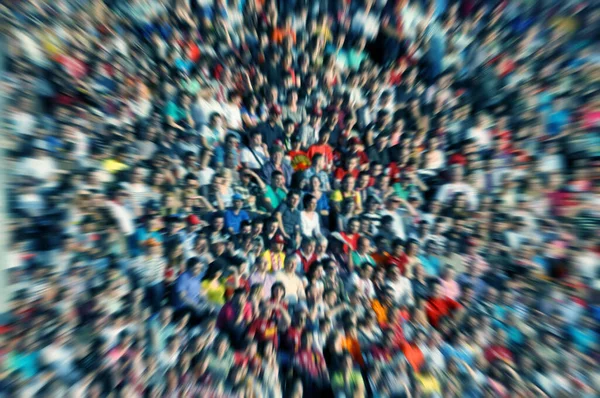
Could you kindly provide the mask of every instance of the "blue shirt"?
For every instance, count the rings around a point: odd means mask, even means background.
[[[190,271],[186,271],[178,277],[176,284],[176,290],[177,296],[176,300],[179,308],[183,307],[186,305],[184,301],[180,299],[180,293],[185,292],[188,299],[197,304],[200,303],[200,299],[201,279],[200,275],[194,276]]]
[[[438,277],[440,276],[441,263],[439,257],[429,256],[418,256],[427,275]]]
[[[552,113],[549,115],[548,120],[547,130],[550,135],[558,135],[569,121],[569,112],[565,110],[561,110]]]
[[[241,222],[249,219],[248,213],[244,210],[240,210],[238,214],[236,215],[234,210],[227,210],[225,214],[224,221],[226,230],[232,227],[234,234],[238,234],[240,230]]]

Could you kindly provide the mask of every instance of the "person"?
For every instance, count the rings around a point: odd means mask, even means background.
[[[299,236],[301,229],[301,213],[298,207],[300,200],[300,193],[297,191],[290,191],[287,196],[286,201],[281,203],[275,210],[274,215],[278,221],[280,226],[280,232],[287,241],[294,241]]]
[[[209,304],[204,296],[201,288],[202,270],[200,261],[197,258],[193,257],[186,262],[186,272],[182,273],[178,278],[175,285],[175,296],[174,300],[179,311],[185,313],[189,313],[198,319],[207,312],[213,311],[213,306]]]
[[[265,210],[272,211],[278,208],[285,199],[287,195],[287,190],[285,186],[285,178],[282,172],[277,170],[272,173],[271,178],[271,183],[267,185],[262,199]]]
[[[297,265],[297,256],[292,255],[285,258],[283,270],[276,271],[276,281],[282,283],[286,293],[285,300],[290,306],[300,301],[304,301],[306,299],[306,295],[303,282],[296,273]]]
[[[285,252],[283,250],[285,243],[285,238],[280,234],[276,234],[270,242],[270,249],[265,251],[262,257],[266,260],[267,264],[267,269],[269,272],[276,273],[280,271],[283,267],[285,262],[286,256]]]
[[[233,204],[233,208],[226,211],[224,217],[224,227],[231,235],[235,235],[239,233],[241,224],[245,221],[250,220],[248,213],[243,209],[244,203],[243,199],[241,195],[236,193],[232,197]]]
[[[458,317],[462,316],[462,306],[457,302],[448,297],[444,297],[441,284],[437,283],[434,288],[432,296],[428,300],[426,304],[426,312],[430,323],[435,327],[439,326],[441,319],[448,317]]]
[[[275,275],[268,272],[268,260],[264,257],[258,257],[255,264],[254,271],[250,274],[248,278],[248,282],[250,286],[259,285],[262,287],[262,292],[264,297],[267,298],[271,295],[271,289],[275,282]]]
[[[284,182],[287,187],[291,186],[292,181],[292,177],[293,171],[291,167],[288,163],[284,162],[284,152],[283,148],[279,146],[275,146],[271,151],[270,156],[270,161],[264,163],[259,174],[264,181],[270,181],[274,172],[277,171],[281,172],[284,178]]]
[[[310,194],[305,194],[303,200],[303,209],[300,213],[300,231],[303,236],[316,236],[321,234],[320,219],[320,215],[316,212],[317,206],[317,199]]]

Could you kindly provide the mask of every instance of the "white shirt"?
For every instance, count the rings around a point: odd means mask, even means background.
[[[388,215],[392,217],[393,221],[392,226],[392,230],[394,231],[395,237],[398,237],[405,241],[406,235],[403,217],[402,216],[399,211],[391,211],[386,209],[381,212],[382,216]]]
[[[284,271],[279,271],[276,275],[276,281],[281,282],[285,289],[286,294],[284,299],[290,304],[294,304],[300,301],[305,301],[305,294],[304,285],[300,277],[295,273],[288,273]]]
[[[320,218],[318,212],[313,212],[312,217],[313,218],[309,217],[307,211],[300,211],[300,224],[301,232],[303,236],[314,236],[321,233],[320,224]]]
[[[135,232],[135,228],[133,218],[133,214],[124,206],[113,201],[107,201],[107,205],[111,210],[113,215],[117,220],[121,231],[127,236],[131,235]]]
[[[360,34],[368,40],[373,40],[377,35],[379,31],[380,22],[378,17],[374,14],[370,12],[368,13],[361,9],[356,12],[352,20],[351,26],[351,30],[356,34]]]
[[[479,147],[485,149],[489,148],[491,144],[492,138],[489,130],[484,128],[478,127],[473,127],[469,132],[469,138],[474,139]]]
[[[412,304],[413,299],[412,286],[410,281],[411,280],[401,275],[396,281],[388,281],[387,285],[393,289],[394,295],[394,302],[402,304]]]
[[[34,127],[35,127],[36,121],[35,117],[31,114],[26,112],[19,111],[12,114],[12,121],[14,125],[14,129],[16,134],[32,135]]]
[[[223,115],[224,119],[229,127],[236,130],[242,130],[242,120],[240,108],[235,105],[226,103],[222,105],[223,109]]]
[[[198,170],[199,185],[202,187],[210,184],[215,173],[215,170],[211,168],[207,167],[199,171]]]
[[[251,151],[250,148],[246,147],[241,150],[240,159],[241,157],[241,163],[245,164],[251,169],[260,169],[268,160],[264,150],[261,146],[251,148],[253,149]],[[257,156],[260,161],[261,163],[257,160]]]
[[[459,193],[465,194],[470,209],[473,210],[478,207],[478,203],[477,192],[473,187],[466,183],[462,182],[458,183],[449,183],[442,186],[439,190],[435,198],[442,203],[447,203],[455,195]]]
[[[44,156],[40,158],[26,158],[22,160],[20,170],[17,172],[21,175],[31,176],[40,180],[45,181],[50,181],[57,172],[57,167],[55,162],[50,156]]]

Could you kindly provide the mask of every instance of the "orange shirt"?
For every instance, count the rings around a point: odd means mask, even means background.
[[[358,363],[361,367],[364,366],[364,361],[362,355],[360,344],[357,339],[349,336],[345,336],[342,340],[342,348],[347,350],[350,354],[356,363]]]
[[[410,344],[411,343],[404,342],[401,347],[402,350],[407,360],[414,370],[418,372],[424,362],[424,357],[422,352],[418,346]]]
[[[388,321],[388,308],[387,308],[378,300],[376,299],[372,301],[372,308],[375,313],[379,325],[383,327],[383,326],[387,325]]]
[[[386,252],[377,252],[371,255],[377,265],[381,267],[385,267],[387,264],[390,258],[390,254]]]
[[[281,43],[286,36],[290,36],[294,45],[296,42],[296,36],[295,32],[291,29],[290,30],[286,30],[283,28],[275,28],[272,35],[272,40],[279,44],[280,43]]]

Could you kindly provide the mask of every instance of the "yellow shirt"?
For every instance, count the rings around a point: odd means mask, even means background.
[[[269,249],[263,253],[263,257],[267,260],[267,270],[270,272],[276,272],[283,269],[284,262],[286,257],[284,252],[278,253],[272,253]]]
[[[203,289],[209,302],[221,305],[225,304],[225,296],[226,288],[223,283],[215,284],[211,283],[212,281],[207,280],[200,283]]]
[[[438,381],[432,374],[425,375],[417,373],[416,376],[417,381],[419,384],[424,395],[428,395],[433,394],[440,394],[441,392],[440,385]]]
[[[107,171],[112,174],[128,169],[128,166],[124,163],[118,161],[114,159],[108,159],[104,161],[103,165],[106,171]]]
[[[361,209],[362,208],[361,203],[362,200],[360,194],[356,191],[352,191],[354,192],[350,195],[346,195],[341,192],[341,190],[336,190],[331,194],[330,199],[335,202],[341,202],[345,199],[349,199],[350,198],[354,199],[355,204],[357,209]]]

